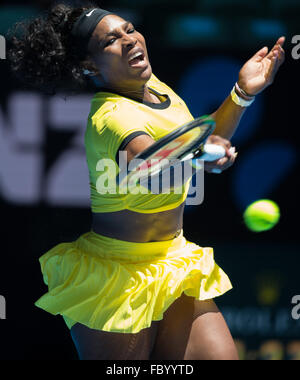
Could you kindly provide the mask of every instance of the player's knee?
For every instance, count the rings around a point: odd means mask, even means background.
[[[211,354],[212,356],[211,360],[239,360],[239,358],[237,350],[235,345],[233,341],[232,343],[224,344],[218,346],[213,349],[212,350]]]
[[[229,361],[234,360],[239,360],[238,352],[233,342],[231,343],[226,343],[218,344],[215,342],[214,344],[210,344],[209,347],[203,348],[201,344],[193,347],[189,346],[186,351],[185,358],[187,360],[227,360]]]
[[[235,346],[231,346],[233,347],[224,347],[218,355],[220,357],[215,360],[231,360],[236,361],[234,360],[239,360],[239,358],[237,350]]]

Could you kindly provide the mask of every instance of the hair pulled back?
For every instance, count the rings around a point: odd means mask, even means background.
[[[29,22],[22,22],[16,24],[9,34],[13,36],[9,40],[11,46],[8,52],[8,57],[12,71],[20,81],[49,94],[54,94],[60,90],[70,92],[82,89],[87,89],[87,81],[86,77],[83,73],[84,69],[95,70],[91,61],[82,55],[72,40],[71,33],[74,24],[82,12],[92,7],[93,3],[88,3],[88,6],[73,8],[64,4],[58,4],[51,8],[46,17],[41,16]]]

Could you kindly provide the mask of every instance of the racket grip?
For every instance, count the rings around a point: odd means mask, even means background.
[[[205,161],[210,162],[215,161],[222,158],[226,155],[225,149],[222,146],[214,144],[205,144],[203,148],[203,154],[199,156],[200,159]]]

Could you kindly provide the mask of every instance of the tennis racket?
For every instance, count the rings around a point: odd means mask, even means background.
[[[120,188],[130,183],[135,185],[147,178],[157,175],[174,165],[174,162],[178,163],[184,161],[198,159],[206,161],[215,161],[225,156],[225,150],[222,146],[213,144],[204,144],[215,129],[215,121],[207,116],[203,116],[196,119],[181,126],[157,141],[148,148],[134,157],[125,170],[121,171],[117,177],[117,184]]]

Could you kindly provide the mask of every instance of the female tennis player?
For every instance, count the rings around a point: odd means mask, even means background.
[[[72,242],[58,244],[40,258],[41,270],[49,291],[34,304],[54,315],[62,315],[69,329],[81,360],[132,359],[236,360],[238,356],[231,334],[213,299],[223,294],[232,288],[229,278],[215,262],[212,248],[199,246],[185,239],[182,224],[187,189],[180,194],[98,194],[96,184],[99,174],[96,169],[97,162],[103,158],[115,161],[120,150],[127,151],[128,161],[165,135],[193,118],[185,104],[172,90],[152,73],[144,38],[131,23],[115,14],[96,7],[74,8],[63,5],[55,5],[46,18],[39,18],[25,26],[23,35],[15,35],[10,53],[12,68],[18,77],[44,90],[73,90],[92,83],[96,88],[88,118],[85,141],[90,178],[91,204],[93,219],[91,230]],[[208,142],[220,144],[226,149],[226,157],[206,165],[206,171],[224,171],[234,163],[236,154],[230,150],[230,140],[236,129],[244,112],[258,94],[271,84],[284,58],[282,36],[270,52],[264,47],[242,67],[237,83],[228,97],[212,116],[216,122],[215,134],[209,138]]]

